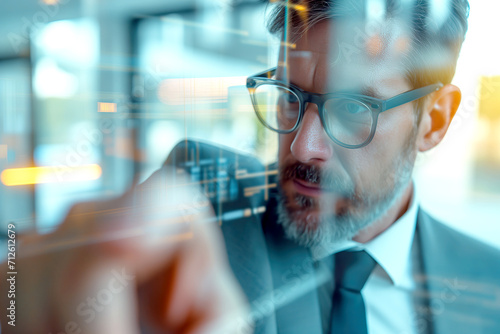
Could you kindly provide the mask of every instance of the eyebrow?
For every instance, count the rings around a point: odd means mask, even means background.
[[[376,89],[372,87],[365,87],[361,90],[361,94],[364,95],[379,99],[382,99],[380,92]]]
[[[349,93],[353,94],[354,93],[371,97],[378,99],[384,99],[376,88],[372,87],[364,87],[357,92],[355,92],[351,90],[347,90],[337,91],[340,93]],[[289,84],[291,84],[297,87],[302,88],[301,86],[294,82],[289,80]],[[327,92],[330,93],[334,93],[332,92]]]

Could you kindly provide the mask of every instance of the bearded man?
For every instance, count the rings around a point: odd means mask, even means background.
[[[417,153],[430,150],[442,141],[460,103],[462,93],[451,81],[467,27],[468,3],[461,0],[447,1],[444,12],[437,13],[431,1],[374,1],[384,6],[375,11],[368,1],[279,1],[270,17],[269,28],[282,39],[277,67],[248,77],[247,85],[257,117],[266,128],[279,134],[279,153],[276,165],[259,167],[257,162],[233,152],[199,143],[182,143],[172,155],[168,163],[186,160],[185,152],[195,151],[205,159],[221,157],[233,161],[237,168],[228,168],[228,176],[237,180],[243,190],[235,201],[213,201],[219,212],[231,266],[251,303],[252,312],[248,320],[256,322],[256,333],[493,333],[500,332],[499,311],[500,273],[499,252],[453,230],[432,218],[420,208],[412,173]],[[247,189],[263,189],[257,196]]]
[[[279,134],[279,153],[276,165],[264,166],[256,159],[215,145],[185,140],[172,151],[163,168],[135,190],[116,200],[76,205],[55,234],[23,239],[18,267],[23,274],[16,282],[17,327],[2,327],[10,333],[58,332],[127,333],[162,333],[166,332],[298,334],[335,333],[500,333],[500,252],[447,227],[419,208],[418,192],[411,177],[417,153],[428,151],[441,142],[460,104],[461,92],[451,81],[467,27],[468,3],[464,0],[449,0],[439,7],[431,1],[298,0],[278,2],[270,18],[269,29],[282,39],[277,67],[248,77],[247,85],[256,115],[266,128]],[[251,306],[247,314],[243,296],[225,261],[224,241],[229,265]],[[182,185],[200,182],[211,203],[197,190],[184,189]],[[75,235],[79,241],[69,251],[65,248]],[[10,307],[5,293],[0,301],[4,310]],[[220,223],[224,242],[219,236],[218,225],[204,222]],[[0,266],[8,273],[6,262]]]

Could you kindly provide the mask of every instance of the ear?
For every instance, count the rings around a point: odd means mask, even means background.
[[[451,84],[447,84],[439,90],[433,93],[423,107],[421,120],[418,133],[417,142],[417,147],[420,152],[424,152],[433,148],[442,141],[457,110],[461,100],[461,93],[459,88]]]

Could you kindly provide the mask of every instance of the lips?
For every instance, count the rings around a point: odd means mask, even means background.
[[[333,170],[322,169],[315,165],[307,165],[297,162],[279,168],[280,182],[284,191],[291,195],[293,194],[305,196],[316,200],[320,199],[326,204],[327,202],[332,203],[344,202],[348,201],[353,197],[354,189],[348,178],[341,177],[341,172],[334,173]]]
[[[327,189],[321,188],[321,186],[315,183],[312,183],[298,179],[293,179],[292,181],[293,187],[295,192],[301,195],[313,198],[317,201],[322,201],[323,205],[321,207],[321,211],[327,210],[331,210],[330,214],[338,215],[342,215],[346,213],[351,202],[348,198],[341,196],[334,191]]]
[[[293,184],[296,192],[297,192],[303,195],[316,198],[321,196],[321,194],[326,191],[323,189],[317,184],[312,183],[298,179],[293,179]]]

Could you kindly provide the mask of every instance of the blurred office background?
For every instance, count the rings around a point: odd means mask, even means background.
[[[70,206],[79,201],[117,196],[131,185],[135,177],[141,182],[160,166],[176,143],[186,138],[210,141],[259,156],[265,162],[271,162],[276,154],[277,135],[263,129],[254,115],[245,85],[245,77],[276,65],[278,41],[267,33],[265,26],[266,4],[256,0],[19,0],[0,2],[0,173],[0,227],[3,235],[9,222],[15,222],[19,229],[35,228],[47,233],[60,223]],[[468,34],[461,53],[455,83],[462,89],[463,103],[444,142],[439,148],[419,157],[415,177],[422,205],[435,215],[459,229],[500,247],[500,104],[500,46],[496,42],[500,24],[496,16],[500,8],[498,1],[470,0],[471,8]]]

